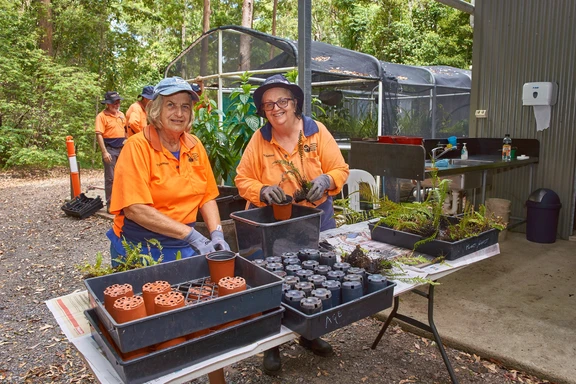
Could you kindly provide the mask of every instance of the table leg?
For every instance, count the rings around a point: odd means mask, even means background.
[[[482,179],[481,196],[481,200],[480,204],[485,204],[486,191],[487,175],[488,170],[484,170],[483,172],[482,170]]]
[[[434,285],[429,285],[428,293],[417,290],[411,291],[429,300],[428,301],[428,325],[410,317],[398,313],[399,301],[398,295],[394,299],[394,304],[391,312],[371,347],[373,349],[375,349],[380,341],[384,333],[394,317],[413,326],[428,332],[432,333],[439,349],[453,384],[459,384],[451,364],[446,353],[441,339],[435,325],[433,317],[434,295]]]

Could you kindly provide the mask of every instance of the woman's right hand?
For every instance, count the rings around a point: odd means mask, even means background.
[[[276,186],[266,186],[261,189],[260,194],[260,200],[265,203],[269,205],[273,203],[282,203],[286,198],[286,194],[279,186],[275,185]]]
[[[211,241],[194,229],[193,228],[183,240],[185,241],[200,255],[201,255],[216,251]]]

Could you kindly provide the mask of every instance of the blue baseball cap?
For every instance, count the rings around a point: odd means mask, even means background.
[[[146,85],[148,86],[144,86],[140,95],[137,95],[150,100],[152,100],[154,96],[154,87],[150,85]]]
[[[277,74],[267,78],[260,87],[258,87],[254,93],[253,97],[258,113],[261,117],[266,117],[265,112],[261,109],[261,105],[262,97],[265,91],[269,89],[279,87],[284,88],[290,90],[297,100],[297,105],[300,111],[302,111],[303,105],[304,95],[302,89],[297,85],[289,82],[286,77],[281,74]]]
[[[166,96],[169,95],[184,91],[189,93],[194,101],[199,101],[199,98],[196,92],[195,93],[190,84],[187,81],[180,77],[175,76],[175,77],[166,78],[162,80],[155,86],[153,95],[152,100],[154,100],[160,95]]]

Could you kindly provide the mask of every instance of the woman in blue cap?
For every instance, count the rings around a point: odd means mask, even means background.
[[[114,198],[109,211],[115,215],[113,229],[106,234],[111,241],[112,260],[125,257],[126,252],[122,243],[122,238],[131,244],[141,244],[145,253],[149,251],[156,261],[162,255],[164,261],[175,260],[179,254],[183,258],[211,252],[217,249],[230,249],[224,238],[217,204],[215,200],[219,193],[206,150],[198,138],[189,133],[194,119],[193,107],[199,98],[188,82],[178,76],[161,80],[155,87],[147,112],[150,123],[142,132],[128,139],[116,165],[116,177],[113,188]],[[212,237],[208,240],[194,228],[199,211]],[[153,238],[160,244],[161,248],[149,242]]]

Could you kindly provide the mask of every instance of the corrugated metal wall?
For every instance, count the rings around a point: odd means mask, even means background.
[[[540,161],[534,172],[534,188],[550,188],[560,196],[562,204],[558,233],[565,240],[573,233],[575,190],[576,149],[576,0],[477,0],[474,15],[474,42],[470,132],[472,137],[503,137],[507,133],[516,138],[534,138],[540,140]],[[558,102],[552,108],[550,128],[537,133],[533,107],[522,106],[522,87],[525,82],[548,81],[558,83]],[[518,168],[494,175],[492,186],[487,196],[504,198],[512,200],[512,216],[525,216],[524,204],[529,194],[528,187],[529,177],[528,168]],[[473,112],[478,109],[487,109],[488,119],[476,119]],[[520,147],[517,154],[523,154]]]

